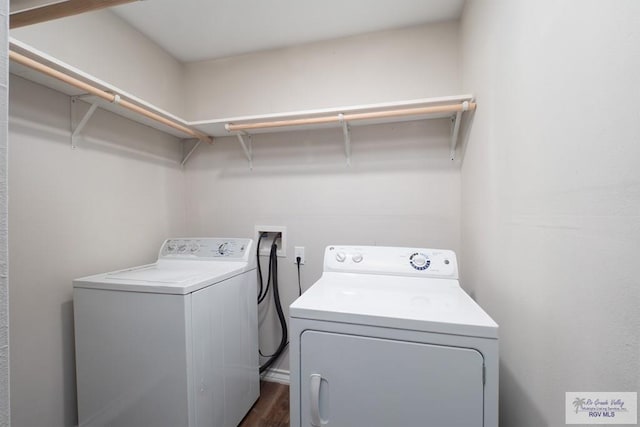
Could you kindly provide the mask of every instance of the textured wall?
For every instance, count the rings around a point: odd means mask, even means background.
[[[8,196],[7,179],[7,149],[8,135],[7,126],[8,104],[8,63],[7,50],[8,16],[9,2],[0,0],[0,427],[8,427],[10,422],[9,409],[9,351],[8,280],[8,224],[7,220],[8,214],[7,200]]]
[[[189,63],[185,65],[187,109],[187,115],[192,121],[243,115],[272,113],[452,95],[459,90],[458,22],[446,22],[368,34],[215,60]]]
[[[19,78],[12,76],[10,96],[10,202],[9,216],[11,231],[9,244],[11,253],[11,407],[13,427],[69,427],[77,423],[76,403],[72,292],[72,279],[82,276],[152,262],[162,241],[169,236],[183,234],[185,225],[182,170],[177,162],[181,157],[181,147],[175,138],[101,110],[97,111],[85,128],[77,150],[70,149],[69,100],[67,96]]]
[[[100,10],[45,22],[12,30],[11,36],[36,48],[54,57],[176,115],[183,116],[185,103],[183,65],[146,37],[109,10]]]
[[[477,94],[478,104],[462,171],[462,276],[477,298],[500,325],[501,343],[501,427],[563,427],[565,391],[637,391],[640,387],[640,289],[637,270],[640,238],[640,119],[636,102],[640,96],[640,30],[640,4],[636,1],[493,1],[467,1],[462,23],[463,89]]]

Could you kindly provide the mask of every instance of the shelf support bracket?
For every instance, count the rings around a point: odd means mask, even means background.
[[[79,123],[75,124],[75,105],[79,98],[78,96],[75,96],[71,98],[71,148],[73,149],[77,148],[77,142],[81,132],[95,112],[98,106],[98,102],[93,102]]]
[[[462,104],[462,109],[456,112],[455,116],[452,117],[452,134],[450,144],[450,157],[452,161],[455,160],[456,151],[458,140],[459,131],[463,112],[468,111],[469,107],[469,102],[465,100]]]
[[[245,132],[241,132],[236,135],[240,143],[246,157],[249,163],[250,170],[254,169],[253,168],[253,164],[252,157],[253,156],[252,149],[252,139],[251,135]],[[245,136],[249,140],[245,142]]]
[[[342,128],[344,140],[345,150],[346,162],[347,166],[351,166],[351,142],[350,127],[347,121],[344,120],[344,114],[340,113],[338,116]]]
[[[201,143],[202,143],[202,139],[197,139],[193,146],[192,147],[184,156],[181,162],[181,166],[184,167],[184,166],[188,160],[196,150]]]

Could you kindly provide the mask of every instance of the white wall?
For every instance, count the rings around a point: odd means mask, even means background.
[[[107,10],[100,10],[11,30],[11,36],[90,74],[161,108],[175,115],[182,116],[184,112],[185,101],[184,94],[184,66],[141,33],[136,30],[115,14]]]
[[[8,1],[0,1],[0,125],[0,427],[8,427],[10,423],[9,374],[9,352],[8,283],[8,228],[7,224],[8,208],[7,179],[8,101],[8,71],[7,48],[8,18]]]
[[[368,34],[215,60],[189,63],[185,67],[186,82],[187,116],[192,120],[203,120],[221,117],[271,113],[392,101],[457,94],[459,89],[458,46],[458,30],[457,21]]]
[[[12,427],[45,427],[72,426],[77,423],[76,409],[74,349],[71,279],[85,275],[152,262],[162,241],[168,236],[185,234],[185,217],[182,170],[177,162],[181,155],[181,148],[176,139],[151,129],[98,110],[83,132],[86,136],[75,151],[69,147],[69,97],[12,76],[10,99],[10,207],[11,331],[11,359]]]
[[[637,391],[640,387],[640,289],[636,270],[640,235],[640,123],[637,104],[640,94],[640,31],[640,3],[633,1],[494,1],[468,1],[462,19],[463,90],[476,93],[478,104],[462,171],[462,273],[466,287],[472,288],[477,299],[501,326],[501,427],[564,426],[564,400],[566,391]]]
[[[281,225],[287,227],[287,259],[279,259],[283,306],[287,307],[298,296],[293,246],[306,247],[307,264],[302,269],[303,290],[313,284],[321,274],[324,247],[331,244],[349,244],[459,248],[460,200],[459,165],[450,161],[448,151],[450,122],[440,120],[367,127],[354,127],[352,133],[353,167],[346,167],[341,129],[294,133],[278,133],[254,136],[254,168],[252,172],[235,137],[218,139],[214,145],[200,148],[186,167],[187,198],[190,235],[253,236],[255,225]],[[219,61],[189,65],[188,72],[195,116],[225,115],[322,107],[453,94],[459,93],[457,39],[456,24],[447,23],[428,27],[420,27],[260,53]],[[281,336],[270,305],[262,314],[261,345],[263,352],[272,353]],[[286,354],[278,366],[288,370],[288,358]],[[201,93],[196,100],[196,84]],[[233,77],[235,84],[226,84]]]
[[[305,246],[307,262],[302,269],[303,290],[313,284],[321,275],[324,248],[331,244],[341,244],[436,247],[459,249],[460,196],[459,169],[448,159],[449,122],[434,122],[356,128],[352,133],[353,167],[346,167],[340,130],[266,135],[254,137],[254,168],[251,172],[237,141],[232,138],[218,139],[216,144],[202,148],[190,161],[186,170],[189,228],[191,235],[231,236],[254,236],[254,225],[281,225],[287,227],[287,258],[279,258],[279,271],[283,306],[288,317],[288,306],[297,296],[297,282],[293,251],[294,246]],[[267,313],[265,323],[260,327],[263,353],[272,353],[279,340],[279,327],[275,327],[275,313]],[[279,366],[288,370],[288,361],[286,357]]]

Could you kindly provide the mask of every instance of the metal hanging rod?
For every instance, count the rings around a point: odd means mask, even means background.
[[[34,60],[16,52],[9,50],[9,56],[10,60],[59,80],[77,88],[87,93],[123,107],[124,108],[184,133],[189,136],[210,143],[214,140],[209,136],[178,123],[121,98],[120,95],[111,93],[95,87],[55,69]]]
[[[317,117],[263,122],[240,124],[229,123],[225,125],[226,130],[230,132],[237,131],[244,131],[285,127],[336,123],[338,124],[347,123],[352,121],[378,119],[409,116],[416,116],[430,114],[456,113],[466,111],[474,110],[476,107],[476,103],[467,101],[460,103],[445,105],[399,109],[360,113],[339,114]]]

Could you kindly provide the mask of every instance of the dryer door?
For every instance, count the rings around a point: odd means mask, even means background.
[[[314,331],[305,331],[301,338],[301,426],[353,427],[357,426],[378,427],[403,426],[448,427],[483,427],[483,357],[478,351],[471,349]]]

